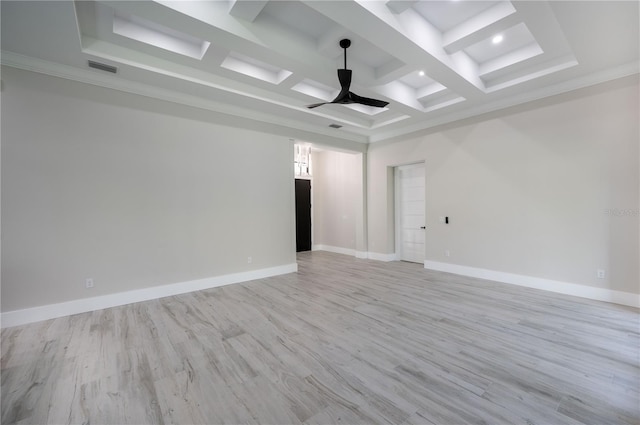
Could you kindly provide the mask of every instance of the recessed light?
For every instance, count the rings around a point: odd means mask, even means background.
[[[499,35],[494,36],[492,40],[493,44],[498,44],[502,42],[503,40],[503,36],[499,34]]]
[[[420,72],[419,70],[419,76],[421,76],[421,77],[425,75],[425,72],[421,70]]]

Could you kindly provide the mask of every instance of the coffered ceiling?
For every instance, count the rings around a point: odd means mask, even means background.
[[[2,63],[210,110],[241,118],[249,129],[267,123],[294,137],[301,135],[313,142],[314,137],[365,143],[394,138],[427,128],[639,72],[638,1],[482,1],[348,0],[336,1],[220,0],[216,1],[2,1]],[[343,67],[343,52],[338,43],[341,38],[349,38],[348,67],[353,70],[352,92],[390,102],[386,108],[332,104],[309,110],[305,105],[333,99],[340,89],[336,69]],[[116,74],[88,67],[89,60],[116,67]]]

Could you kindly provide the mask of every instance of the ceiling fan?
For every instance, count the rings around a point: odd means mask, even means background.
[[[323,102],[309,105],[306,107],[311,109],[326,104],[352,104],[356,103],[374,107],[386,107],[390,102],[359,96],[349,90],[352,78],[352,70],[347,69],[347,48],[351,46],[351,41],[348,39],[342,39],[339,44],[344,50],[344,69],[337,69],[338,76],[341,87],[341,90],[335,99],[330,102]]]

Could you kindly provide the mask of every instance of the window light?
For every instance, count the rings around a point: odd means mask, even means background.
[[[306,145],[294,144],[294,172],[296,177],[307,177],[311,176],[311,146]]]

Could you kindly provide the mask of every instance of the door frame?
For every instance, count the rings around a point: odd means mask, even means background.
[[[419,161],[419,162],[397,165],[393,167],[394,185],[394,195],[393,199],[394,205],[394,238],[395,246],[394,261],[401,261],[402,253],[402,243],[400,218],[401,214],[400,208],[401,204],[400,199],[400,178],[399,173],[400,169],[408,169],[421,167],[425,168],[425,192],[424,196],[425,208],[425,227],[426,225],[426,165],[425,161]],[[425,236],[425,251],[422,255],[426,261],[426,234]]]

